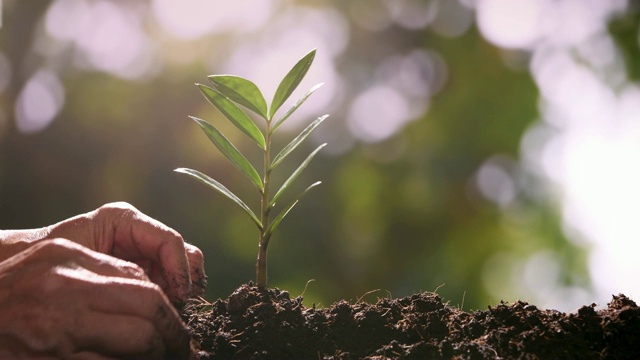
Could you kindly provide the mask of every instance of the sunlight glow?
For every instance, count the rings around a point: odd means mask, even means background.
[[[563,217],[568,226],[592,243],[590,262],[592,276],[602,302],[613,292],[623,291],[629,296],[640,297],[640,287],[634,277],[640,272],[640,263],[628,255],[640,252],[640,230],[636,216],[640,199],[640,167],[636,164],[640,153],[640,93],[636,87],[629,86],[617,96],[611,88],[579,64],[564,55],[563,65],[546,75],[534,68],[534,74],[548,103],[555,110],[546,112],[545,120],[558,131],[547,143],[543,159],[546,176],[562,186],[563,192]],[[553,55],[543,61],[552,63],[557,61]]]
[[[76,54],[75,63],[82,68],[107,72],[128,79],[136,79],[144,76],[153,69],[152,62],[154,52],[148,39],[141,27],[141,20],[135,13],[124,7],[109,1],[103,1],[89,2],[85,0],[58,0],[52,4],[47,13],[45,20],[45,27],[48,33],[53,37],[64,42],[73,43],[80,51]]]
[[[359,26],[364,29],[372,32],[381,31],[389,27],[393,23],[386,4],[379,0],[355,0],[348,3],[351,19]]]
[[[423,28],[432,23],[437,16],[439,7],[437,2],[427,2],[419,0],[408,0],[404,1],[388,1],[386,4],[392,20],[401,26],[410,29],[418,29]]]
[[[164,28],[178,38],[185,40],[195,39],[208,34],[227,31],[233,29],[235,33],[258,29],[262,27],[270,17],[274,6],[274,0],[251,0],[218,2],[206,0],[184,0],[180,1],[166,0],[154,0],[152,4],[154,13]]]
[[[488,199],[494,202],[503,208],[509,205],[515,200],[516,194],[516,187],[514,181],[509,173],[503,165],[505,161],[498,157],[494,157],[486,161],[479,170],[476,176],[477,185],[482,195]]]
[[[383,60],[377,67],[370,87],[359,94],[351,105],[348,115],[348,127],[354,137],[365,142],[379,142],[391,137],[404,128],[407,123],[422,116],[428,109],[431,96],[441,90],[446,80],[447,70],[444,62],[436,52],[416,49],[403,56],[399,55],[390,56]]]
[[[640,249],[640,225],[637,217],[640,200],[640,102],[640,87],[627,82],[621,57],[606,29],[608,18],[626,7],[627,1],[590,1],[480,0],[477,5],[479,29],[487,39],[504,48],[521,48],[533,53],[530,70],[541,92],[540,110],[542,121],[530,129],[522,140],[523,162],[530,170],[546,178],[560,193],[564,233],[577,244],[588,247],[590,251],[589,266],[596,293],[589,296],[585,289],[570,289],[563,295],[558,284],[547,290],[558,295],[555,300],[539,296],[542,278],[550,275],[534,269],[548,268],[549,258],[532,259],[522,276],[529,285],[531,296],[542,304],[564,310],[572,301],[606,303],[613,293],[621,292],[640,300],[640,284],[637,280],[640,264],[636,259]]]
[[[437,4],[437,15],[431,24],[431,28],[437,33],[446,37],[454,37],[459,36],[466,32],[473,24],[473,12],[460,1],[440,1],[438,2],[432,2],[432,4]]]
[[[56,74],[47,70],[38,70],[28,81],[19,95],[16,104],[16,124],[19,131],[23,133],[33,133],[41,130],[47,127],[57,115],[61,109],[64,102],[64,89]]]
[[[502,47],[509,48],[525,48],[532,45],[540,36],[544,22],[543,15],[544,4],[549,0],[479,0],[477,6],[477,22],[479,29],[483,36],[492,42]]]
[[[383,140],[395,134],[404,124],[410,120],[409,115],[409,105],[404,97],[394,89],[382,86],[376,86],[360,94],[352,104],[348,114],[348,121],[349,128],[355,137],[366,142],[375,142]]]
[[[640,89],[634,86],[626,89],[616,103],[618,118],[609,123],[609,127],[600,132],[576,132],[567,145],[562,160],[567,171],[564,181],[567,185],[565,191],[567,205],[564,210],[565,218],[569,225],[578,229],[595,243],[590,260],[592,278],[601,291],[609,293],[623,291],[636,298],[640,297],[640,287],[635,279],[640,272],[640,264],[635,257],[640,251],[640,225],[637,218],[640,205],[640,166],[636,165],[640,154]]]
[[[283,129],[297,128],[315,118],[331,111],[335,106],[339,106],[338,100],[341,89],[341,80],[335,67],[334,58],[340,55],[348,43],[349,30],[342,15],[337,12],[325,12],[311,8],[294,6],[281,14],[277,23],[239,46],[224,64],[220,67],[210,69],[211,73],[232,73],[252,80],[262,89],[267,103],[271,101],[278,85],[292,65],[306,53],[311,50],[310,43],[318,49],[313,65],[300,85],[283,106],[282,114],[312,87],[318,83],[323,82],[323,86],[313,94],[313,101],[308,101],[296,111],[296,115],[283,124]]]

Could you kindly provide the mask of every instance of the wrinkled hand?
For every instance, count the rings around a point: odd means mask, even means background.
[[[184,359],[190,357],[189,335],[185,326],[159,286],[150,281],[142,268],[132,263],[99,253],[65,239],[43,240],[0,263],[0,358],[50,358],[73,359],[101,359],[131,357],[140,358],[169,358]],[[136,257],[141,256],[149,245],[134,245],[138,227],[130,224],[131,235],[126,235],[115,227],[113,240],[100,237],[109,233],[96,233],[95,244]],[[159,245],[159,261],[168,261],[163,256],[170,257]],[[179,260],[174,260],[178,264],[173,266],[184,266]],[[175,283],[180,290],[185,284]]]
[[[62,358],[67,359],[144,358],[187,358],[190,353],[188,332],[171,303],[181,303],[191,296],[202,294],[206,285],[202,253],[198,248],[185,243],[177,232],[125,203],[111,203],[89,212],[41,229],[0,231],[0,358]]]
[[[159,285],[166,293],[171,301],[175,303],[182,302],[191,296],[202,295],[206,286],[206,278],[204,270],[202,252],[196,247],[186,243],[176,231],[142,213],[127,203],[120,202],[105,205],[91,212],[71,218],[49,227],[49,237],[66,238],[95,251],[135,263],[144,269],[151,281]]]

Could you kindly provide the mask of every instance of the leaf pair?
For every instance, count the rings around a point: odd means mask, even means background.
[[[211,89],[203,85],[198,85],[207,99],[222,112],[227,115],[210,97],[211,91],[215,92],[235,103],[241,105],[250,110],[269,122],[278,110],[294,91],[305,76],[313,61],[316,51],[314,49],[306,55],[292,68],[279,85],[275,93],[269,109],[263,96],[258,87],[252,82],[244,78],[232,75],[212,75],[208,77],[213,85]],[[248,131],[252,126],[242,121],[238,123],[232,120],[238,126],[248,135],[254,139],[254,141],[259,142],[254,136],[254,129]],[[317,85],[306,95],[287,113],[288,115],[300,106],[312,92],[320,86]],[[285,120],[287,116],[279,121],[279,123]]]

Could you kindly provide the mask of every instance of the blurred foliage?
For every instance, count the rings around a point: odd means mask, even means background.
[[[640,1],[631,1],[628,11],[624,14],[612,20],[609,25],[609,30],[622,52],[624,56],[628,75],[630,79],[636,81],[640,80],[640,64],[637,59],[640,59],[640,42],[638,39],[638,25],[640,22]]]
[[[354,89],[363,88],[373,75],[375,65],[388,56],[423,48],[438,54],[446,65],[447,78],[441,91],[429,99],[428,111],[390,138],[376,143],[357,142],[344,153],[318,156],[297,183],[304,184],[319,178],[324,183],[296,208],[274,236],[270,249],[270,285],[286,289],[296,297],[311,278],[304,301],[326,305],[341,298],[355,299],[372,290],[382,290],[369,296],[404,296],[417,291],[435,291],[454,304],[464,302],[464,308],[481,308],[498,301],[487,288],[487,282],[510,284],[512,267],[488,272],[488,263],[508,256],[522,262],[541,249],[554,252],[562,265],[562,283],[589,288],[584,251],[565,239],[553,198],[544,195],[544,185],[519,165],[521,135],[536,121],[539,94],[526,67],[505,66],[506,58],[519,56],[493,46],[482,39],[474,25],[458,37],[442,36],[428,27],[410,30],[395,25],[375,32],[357,26],[346,2],[336,1],[321,5],[342,12],[349,20],[350,38],[347,48],[337,59],[337,70],[347,90],[342,101],[332,112],[328,126],[346,133],[344,122]],[[204,81],[211,65],[197,60],[164,66],[159,77],[129,81],[104,73],[79,70],[68,64],[55,67],[65,88],[65,105],[53,123],[42,131],[24,135],[17,130],[13,113],[17,97],[30,72],[48,61],[32,51],[46,6],[46,1],[8,1],[0,46],[13,66],[11,82],[0,100],[4,120],[0,120],[0,228],[23,228],[44,226],[112,201],[126,201],[172,227],[204,251],[209,279],[208,298],[225,297],[242,283],[253,279],[258,235],[252,223],[227,200],[171,171],[177,167],[197,168],[231,187],[236,194],[253,190],[202,135],[186,115],[202,116],[208,120],[217,116],[192,84]],[[503,208],[481,196],[474,179],[478,170],[489,158],[504,161],[519,184],[513,204]],[[178,51],[200,53],[215,47],[220,63],[233,48],[233,40],[216,37],[175,45]],[[611,25],[621,42],[626,40],[625,20]],[[292,155],[296,165],[312,150],[312,144]],[[220,129],[235,142],[241,136],[229,128]],[[504,292],[500,298],[511,301],[520,293]]]

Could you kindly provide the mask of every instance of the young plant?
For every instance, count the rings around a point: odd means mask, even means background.
[[[233,201],[250,217],[259,230],[259,249],[256,264],[256,282],[258,287],[267,288],[267,247],[274,231],[283,219],[307,191],[321,183],[313,183],[298,195],[273,218],[271,212],[282,195],[306,167],[325,144],[318,146],[293,172],[273,195],[272,191],[271,174],[293,150],[299,146],[320,123],[326,119],[328,115],[321,116],[309,125],[272,159],[272,138],[279,128],[322,84],[315,85],[276,121],[274,121],[275,114],[299,84],[312,64],[316,52],[314,49],[297,62],[279,84],[269,107],[257,86],[249,80],[234,75],[212,75],[208,77],[211,82],[210,86],[196,84],[206,99],[240,130],[254,142],[263,154],[262,175],[255,168],[246,158],[216,127],[201,119],[190,116],[202,129],[211,141],[232,164],[252,182],[260,197],[260,210],[257,215],[237,196],[216,180],[198,171],[181,167],[174,171],[189,175],[207,185]],[[264,122],[262,129],[246,114],[243,108],[251,111],[259,116]]]

